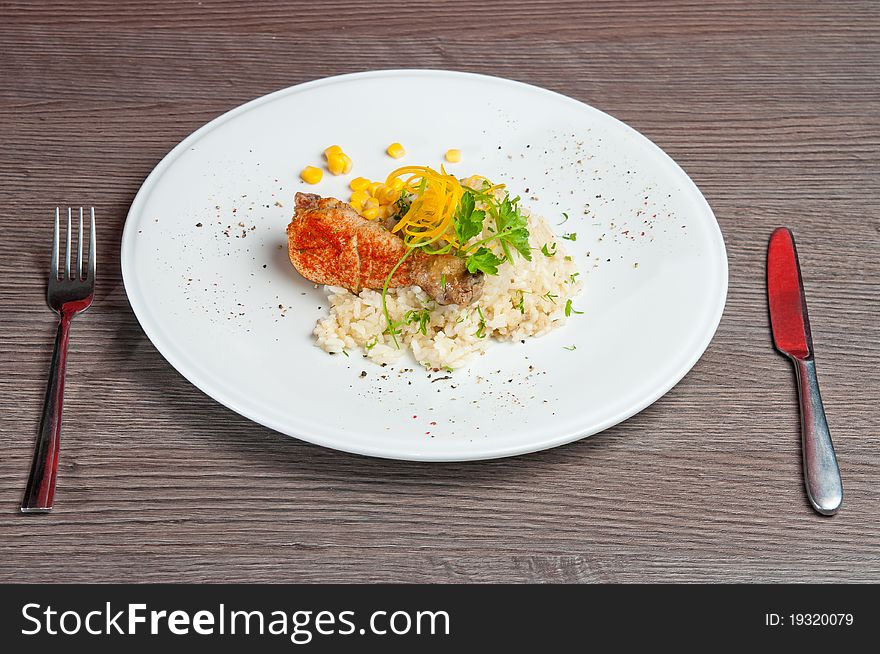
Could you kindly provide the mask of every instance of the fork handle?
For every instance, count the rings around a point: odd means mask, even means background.
[[[42,418],[30,474],[21,507],[21,511],[27,513],[49,512],[53,505],[60,440],[64,384],[70,325],[73,313],[62,310],[56,336],[49,379],[44,404]]]

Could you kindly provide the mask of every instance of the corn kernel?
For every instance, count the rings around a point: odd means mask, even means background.
[[[373,197],[368,197],[363,203],[365,209],[373,208],[377,208],[381,205],[377,198]]]
[[[346,154],[342,153],[341,156],[343,160],[343,174],[348,174],[352,169],[353,163],[350,157]]]
[[[400,143],[396,142],[388,146],[387,151],[386,149],[387,154],[393,158],[398,159],[405,155],[405,151],[403,147]]]
[[[403,180],[402,180],[398,178],[394,178],[391,183],[392,188],[393,188],[397,191],[401,191],[403,188],[404,184]]]
[[[319,168],[312,166],[306,166],[299,175],[304,182],[311,184],[318,184],[322,179],[323,175],[323,171]]]
[[[343,151],[339,145],[331,145],[323,151],[324,156],[329,160],[330,156],[336,154],[342,154]]]
[[[363,191],[368,188],[370,184],[370,180],[366,178],[362,177],[357,177],[352,179],[349,185],[351,190],[356,192]]]
[[[342,159],[340,154],[335,153],[328,155],[327,160],[327,166],[330,173],[334,175],[338,175],[341,174],[344,167],[344,162]]]
[[[383,185],[382,183],[377,181],[378,182],[373,182],[369,185],[368,189],[369,193],[371,196],[375,196],[378,188]]]
[[[361,215],[368,220],[372,220],[377,218],[379,213],[378,207],[373,207],[369,208],[366,208]]]
[[[385,204],[392,204],[397,201],[400,192],[392,188],[386,186],[377,197]]]
[[[350,202],[353,203],[362,204],[370,197],[368,193],[363,190],[359,190],[361,191],[356,191],[351,194]]]
[[[339,175],[344,173],[346,163],[344,158],[345,154],[330,154],[328,158],[327,166],[332,175]]]
[[[446,161],[452,163],[456,163],[461,161],[461,151],[458,149],[450,149],[446,151],[445,156]]]

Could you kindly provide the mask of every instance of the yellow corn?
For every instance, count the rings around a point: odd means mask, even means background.
[[[398,159],[405,155],[405,151],[403,147],[400,143],[396,142],[389,145],[386,150],[387,154],[393,158]]]
[[[456,163],[461,161],[461,151],[458,149],[450,149],[446,151],[445,156],[446,161],[452,163]]]
[[[375,181],[377,182],[371,182],[368,188],[369,192],[371,196],[375,196],[378,188],[383,185],[382,182]]]
[[[356,203],[362,205],[370,196],[366,191],[362,190],[360,191],[356,191],[351,194],[350,203],[354,204]]]
[[[336,154],[341,154],[343,149],[338,145],[332,145],[325,149],[323,153],[328,160],[329,161],[330,156]]]
[[[351,190],[357,192],[366,190],[370,184],[370,180],[366,178],[362,177],[357,177],[352,179],[349,185]]]
[[[403,189],[404,183],[400,178],[394,178],[391,183],[391,187],[395,190],[399,192]]]
[[[318,184],[322,179],[323,175],[323,171],[319,168],[312,166],[308,166],[304,168],[300,174],[301,179],[307,183],[312,184]]]
[[[341,154],[337,153],[334,153],[327,156],[327,166],[330,173],[334,175],[341,175],[344,168],[344,161]]]
[[[373,208],[377,208],[381,205],[377,198],[373,197],[368,197],[363,203],[365,209]]]
[[[372,220],[377,218],[379,214],[379,211],[378,207],[373,207],[369,208],[365,208],[361,215],[368,220]]]
[[[387,186],[381,190],[377,196],[383,203],[388,204],[392,204],[397,201],[400,193],[393,188]]]
[[[345,153],[335,153],[328,156],[328,170],[334,175],[344,174],[350,171],[352,167],[352,161]]]

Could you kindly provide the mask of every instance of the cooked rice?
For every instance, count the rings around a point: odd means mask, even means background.
[[[514,251],[514,261],[499,266],[497,275],[485,275],[482,295],[476,303],[465,307],[454,305],[440,306],[417,286],[389,290],[385,299],[392,322],[401,322],[409,311],[429,311],[430,320],[426,327],[427,334],[420,333],[418,321],[401,326],[397,336],[398,348],[390,334],[384,333],[387,326],[380,291],[365,289],[357,296],[343,288],[329,287],[330,315],[319,320],[314,331],[317,345],[329,353],[360,352],[379,364],[396,362],[408,349],[420,364],[429,369],[453,369],[465,366],[474,355],[485,351],[493,340],[518,340],[541,335],[566,322],[564,310],[567,300],[579,294],[582,288],[574,261],[566,258],[566,253],[543,218],[527,214],[533,260],[528,261]],[[545,256],[540,250],[545,244],[551,253],[555,242],[556,248],[554,256]],[[492,234],[484,230],[483,238]]]

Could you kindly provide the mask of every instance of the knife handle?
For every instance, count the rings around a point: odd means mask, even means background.
[[[824,515],[832,515],[837,512],[841,505],[843,497],[842,482],[820,394],[814,358],[810,357],[805,359],[793,358],[796,374],[800,405],[802,433],[803,471],[806,489],[810,502],[816,511]]]

